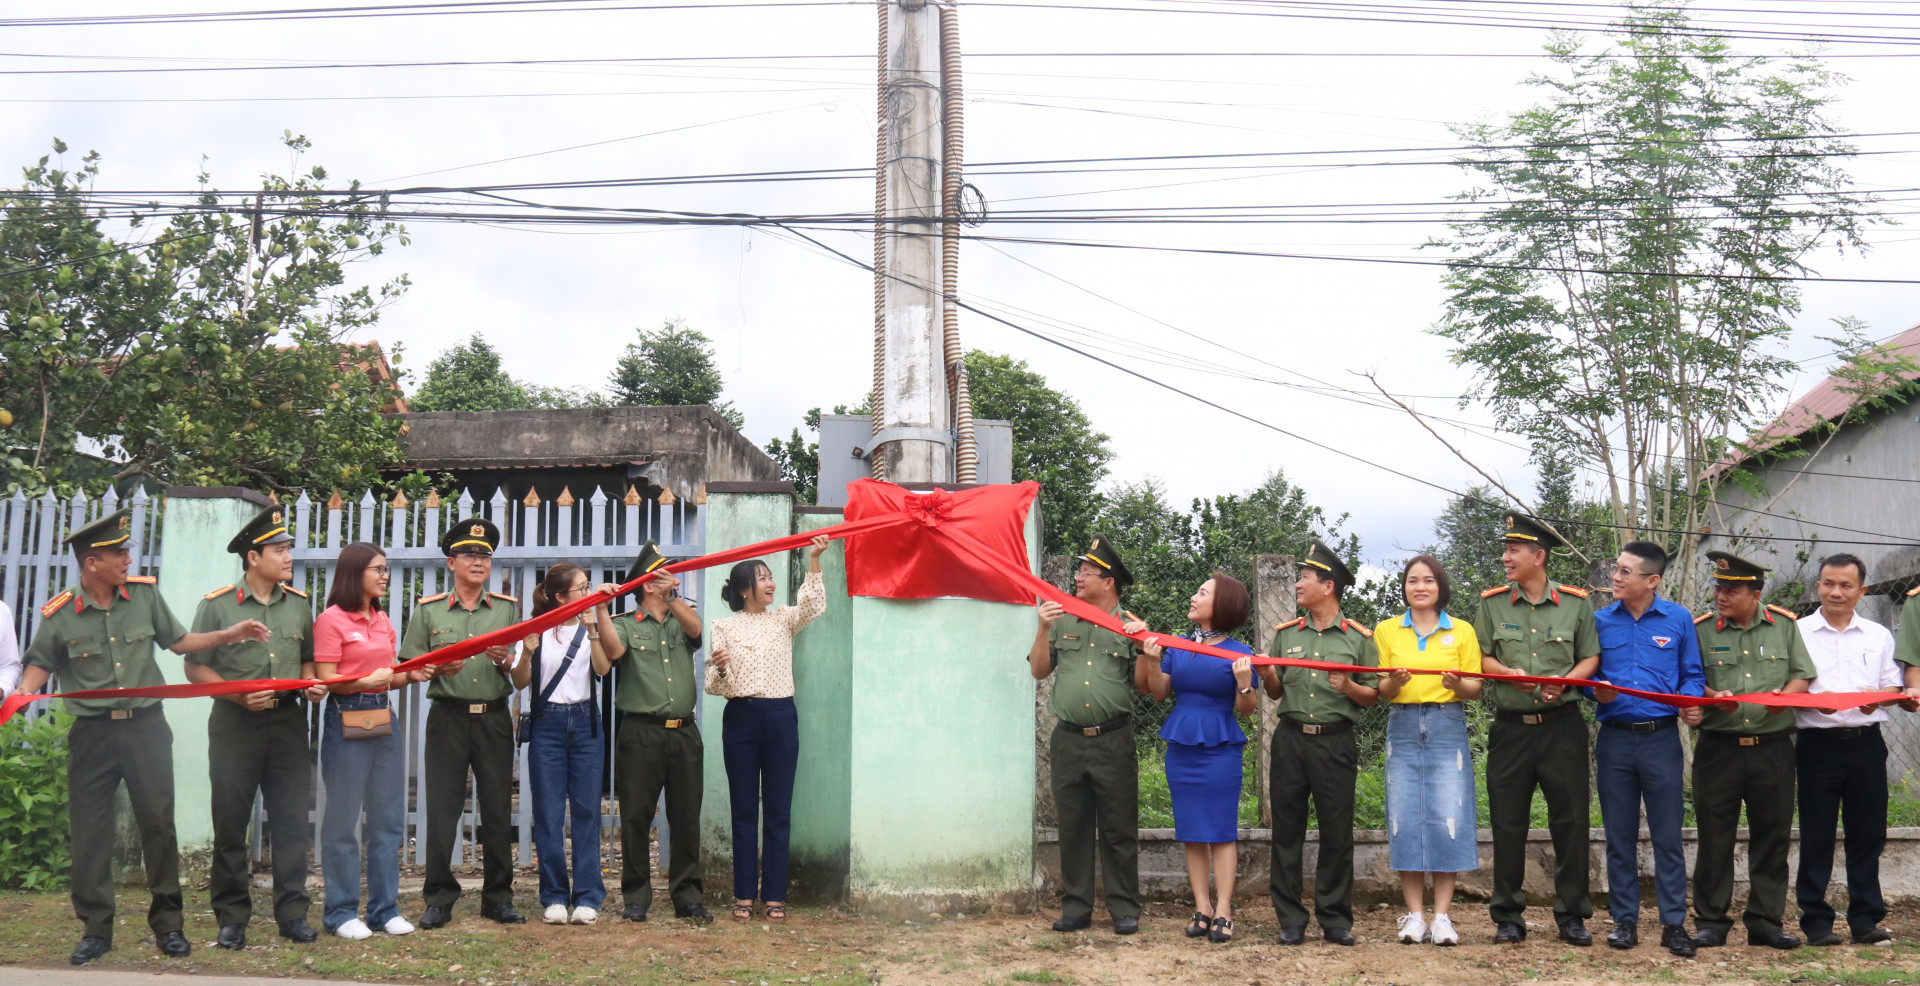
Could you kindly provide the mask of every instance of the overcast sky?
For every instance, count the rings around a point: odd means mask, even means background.
[[[834,60],[11,76],[0,101],[0,161],[29,163],[58,138],[103,153],[102,189],[185,188],[204,162],[218,186],[243,190],[290,166],[281,131],[305,134],[335,180],[398,187],[870,167],[873,157],[874,10],[863,5],[760,9],[586,11],[155,26],[10,27],[0,69],[147,67],[321,62],[854,54]],[[1538,29],[962,6],[969,162],[1165,154],[1368,150],[1452,145],[1447,124],[1496,117],[1533,101],[1522,79],[1549,66],[1535,56],[1546,35]],[[352,270],[363,284],[407,273],[414,286],[368,336],[403,346],[415,378],[434,354],[479,332],[503,352],[513,375],[543,384],[598,387],[635,328],[677,318],[713,337],[732,400],[756,443],[788,433],[808,407],[859,401],[871,379],[872,276],[809,246],[741,228],[536,229],[416,222],[411,245]],[[1432,412],[1483,424],[1485,411],[1453,403],[1472,383],[1429,332],[1443,301],[1435,267],[969,242],[963,252],[961,293],[1287,429],[1461,489],[1475,478],[1405,416],[1321,395],[1152,365],[1146,345],[1294,381],[1262,360],[1342,386],[1366,387],[1363,371]],[[1031,337],[970,315],[962,321],[965,345],[1022,357],[1080,403],[1114,442],[1113,482],[1158,477],[1176,499],[1245,490],[1278,467],[1332,512],[1349,512],[1374,561],[1424,543],[1445,495],[1170,394]],[[1288,167],[974,177],[991,209],[1437,202],[1466,184],[1461,172],[1445,166]],[[1330,225],[988,227],[1000,234],[1406,259],[1438,226],[1386,223]],[[820,213],[871,210],[871,176],[851,180],[540,193],[542,201],[709,212]],[[1798,360],[1824,353],[1831,318],[1858,315],[1881,337],[1920,322],[1920,292],[1911,285],[1812,284],[1788,353]],[[1841,127],[1866,134],[1914,129],[1913,58],[1836,59],[1851,79],[1834,114]],[[1875,230],[1872,254],[1822,259],[1828,277],[1914,278],[1920,234],[1896,225]],[[238,4],[64,2],[8,5],[8,16],[234,9]],[[1879,153],[1850,164],[1865,188],[1920,187],[1920,153]],[[1496,436],[1454,428],[1448,436],[1514,482],[1528,482],[1524,452]],[[1012,52],[1393,52],[1395,57],[1000,57]],[[857,258],[872,252],[859,228],[820,237]],[[1900,152],[1920,145],[1920,135],[1862,140],[1863,150]],[[1900,46],[1841,45],[1844,54],[1920,51]],[[1816,359],[1793,385],[1801,392],[1825,375]],[[1751,0],[1740,7],[1788,12],[1802,6]],[[1742,52],[1784,51],[1773,42],[1741,41]]]

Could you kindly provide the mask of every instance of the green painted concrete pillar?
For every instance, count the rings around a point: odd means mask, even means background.
[[[812,903],[845,901],[848,880],[851,824],[851,762],[853,684],[851,660],[852,609],[847,596],[844,548],[838,546],[821,557],[829,608],[795,639],[796,706],[799,719],[800,752],[795,784],[790,865],[794,899]],[[808,532],[842,522],[842,511],[836,508],[797,507],[795,533]],[[796,586],[807,570],[803,552],[796,554],[791,583]]]
[[[270,499],[256,492],[238,487],[169,487],[166,492],[161,543],[159,591],[180,624],[189,630],[204,594],[241,578],[240,559],[225,550],[229,541]],[[211,845],[212,832],[207,723],[214,699],[199,698],[166,701],[166,716],[173,735],[176,832],[183,851]],[[156,648],[156,658],[168,683],[185,683],[184,659],[170,651]]]

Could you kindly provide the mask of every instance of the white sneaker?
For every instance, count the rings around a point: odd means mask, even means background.
[[[354,918],[334,929],[333,934],[339,937],[351,940],[363,940],[371,937],[372,931],[362,920]]]
[[[1436,914],[1430,926],[1429,934],[1430,940],[1435,946],[1454,946],[1459,944],[1459,938],[1447,914]]]
[[[569,922],[567,908],[562,904],[554,904],[546,907],[543,913],[543,923],[551,925],[563,925]]]
[[[411,934],[417,929],[403,917],[396,916],[385,923],[383,929],[387,934],[397,936]]]
[[[571,923],[578,925],[592,925],[597,923],[598,912],[594,907],[576,907],[572,914]]]
[[[1425,940],[1427,933],[1427,925],[1421,914],[1413,913],[1407,913],[1397,919],[1398,935],[1399,942],[1403,944],[1416,944]]]

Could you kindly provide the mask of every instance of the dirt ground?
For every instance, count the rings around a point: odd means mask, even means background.
[[[274,938],[271,925],[257,918],[251,930],[253,948],[239,954],[211,949],[214,928],[203,890],[190,891],[188,931],[196,952],[186,961],[161,960],[142,934],[144,894],[130,888],[122,894],[123,924],[113,953],[99,963],[103,982],[124,981],[127,974],[206,973],[465,984],[768,984],[1009,986],[1015,983],[1132,984],[1448,984],[1680,982],[1920,984],[1920,908],[1902,907],[1887,923],[1900,940],[1891,946],[1803,949],[1786,953],[1737,944],[1684,961],[1648,943],[1628,952],[1567,947],[1553,939],[1550,911],[1528,913],[1534,937],[1521,946],[1494,946],[1483,906],[1463,901],[1456,911],[1464,941],[1460,947],[1403,946],[1391,941],[1394,911],[1372,909],[1361,916],[1358,947],[1340,948],[1316,940],[1292,949],[1275,944],[1271,911],[1261,902],[1250,902],[1230,945],[1188,940],[1181,932],[1188,909],[1175,904],[1153,905],[1137,937],[1116,937],[1103,921],[1087,932],[1060,935],[1047,927],[1057,912],[879,921],[832,909],[797,909],[786,923],[732,921],[723,913],[714,925],[701,927],[675,920],[662,899],[647,924],[622,923],[613,912],[595,927],[501,926],[479,919],[474,902],[463,899],[449,928],[353,943],[326,937],[316,946],[294,946]],[[63,895],[0,894],[0,964],[61,966],[79,933]],[[417,917],[421,902],[416,892],[402,894],[402,912]],[[1609,929],[1604,917],[1590,925],[1599,937]]]

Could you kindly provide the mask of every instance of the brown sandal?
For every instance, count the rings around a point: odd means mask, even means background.
[[[787,917],[787,912],[783,903],[773,902],[769,902],[765,905],[764,914],[768,920],[777,921],[784,921]]]
[[[752,919],[754,908],[751,902],[741,903],[737,902],[732,906],[731,917],[737,921],[747,921]]]

